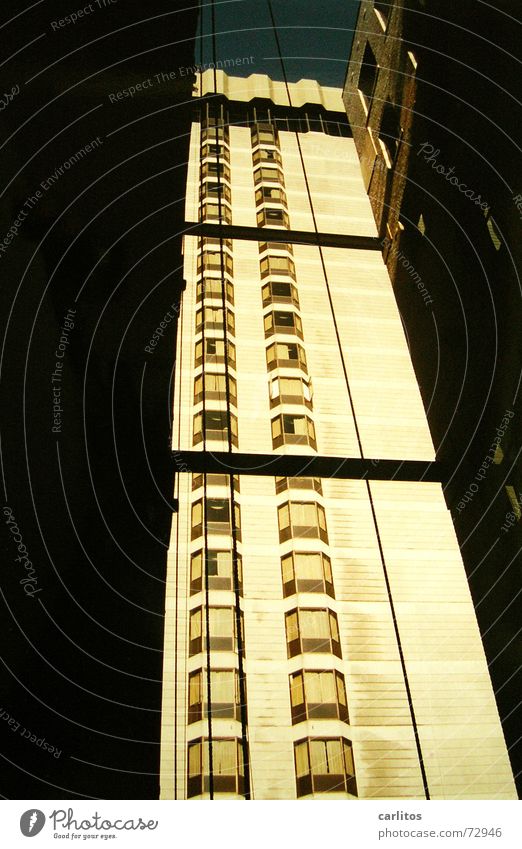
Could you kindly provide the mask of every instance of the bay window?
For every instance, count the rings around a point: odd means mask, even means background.
[[[311,609],[297,608],[285,614],[285,619],[288,657],[292,657],[306,653],[331,653],[341,658],[341,650],[337,618],[336,614],[328,609]]]
[[[338,719],[348,723],[348,712],[344,676],[337,671],[303,670],[290,675],[290,691],[292,718],[293,725],[306,720],[325,719]]]
[[[302,797],[313,793],[344,792],[357,796],[357,790],[351,741],[341,737],[322,739],[310,738],[294,743],[295,764],[297,784],[297,796]]]
[[[213,790],[218,793],[234,793],[242,796],[244,790],[244,775],[242,745],[237,738],[229,739],[220,739],[212,738]],[[209,743],[207,739],[201,739],[188,744],[188,772],[187,795],[188,799],[210,791],[209,767]]]
[[[330,557],[321,552],[292,552],[282,557],[281,562],[283,585],[283,593],[285,597],[299,592],[325,593],[334,598],[334,591]]]
[[[323,507],[315,502],[299,502],[291,501],[281,505],[278,509],[279,537],[281,543],[291,538],[316,538],[328,543],[325,512]]]

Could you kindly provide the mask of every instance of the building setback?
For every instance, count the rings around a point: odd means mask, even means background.
[[[434,450],[388,273],[383,261],[355,147],[343,111],[341,92],[307,80],[287,86],[259,74],[240,79],[207,70],[199,80],[199,113],[192,124],[186,216],[194,225],[184,238],[184,290],[176,352],[173,435],[178,512],[174,514],[168,558],[162,719],[161,798],[176,798],[402,798],[407,799],[516,798],[510,766],[462,560],[440,482],[407,478],[412,462],[430,469]],[[369,477],[307,477],[306,458],[352,458],[371,467]],[[244,473],[232,476],[234,455],[255,454]],[[402,479],[386,479],[386,461],[405,461]],[[280,455],[288,457],[288,476],[267,474]]]

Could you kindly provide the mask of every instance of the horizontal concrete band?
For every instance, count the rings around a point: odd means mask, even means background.
[[[174,471],[183,473],[236,474],[294,477],[316,477],[325,478],[439,482],[443,481],[443,469],[441,463],[409,460],[385,460],[319,456],[214,452],[181,450],[172,452]]]
[[[212,238],[235,239],[262,242],[276,242],[353,249],[382,251],[382,246],[378,238],[359,235],[343,235],[328,233],[316,233],[312,231],[302,231],[241,226],[234,225],[185,222],[184,233],[188,235],[197,235]]]

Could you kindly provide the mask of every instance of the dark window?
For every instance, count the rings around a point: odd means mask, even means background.
[[[281,170],[275,167],[270,167],[262,166],[254,172],[254,180],[256,184],[267,181],[270,182],[276,182],[279,184],[284,186],[284,178]]]
[[[297,786],[297,796],[302,797],[313,793],[344,792],[357,796],[357,791],[353,758],[351,742],[344,738],[322,739],[307,738],[294,744],[295,763]]]
[[[244,781],[242,747],[240,741],[235,738],[231,739],[212,739],[213,770],[213,790],[218,793],[233,793],[241,796],[244,791]],[[187,796],[190,798],[210,792],[209,770],[209,748],[207,739],[202,739],[188,744],[188,773]]]
[[[379,137],[387,152],[390,164],[394,162],[399,147],[401,136],[401,129],[400,120],[401,112],[400,107],[387,100],[383,108]]]
[[[292,552],[282,557],[281,562],[283,586],[283,593],[285,597],[300,592],[325,593],[334,598],[334,590],[330,559],[323,552]]]
[[[305,720],[328,719],[338,719],[345,722],[349,721],[348,714],[344,676],[336,671],[321,671],[312,670],[297,672],[290,676],[290,691],[292,718],[293,725]]]
[[[208,533],[213,534],[220,534],[231,535],[232,531],[230,519],[230,503],[228,499],[218,498],[207,498],[207,521]],[[191,539],[195,539],[203,535],[203,498],[192,504],[191,529]],[[240,539],[240,509],[238,504],[235,504],[235,526],[237,539]]]
[[[370,107],[377,75],[377,62],[369,42],[367,42],[362,61],[360,70],[358,87],[362,94],[368,111]]]
[[[338,657],[342,658],[337,619],[337,615],[329,609],[311,609],[297,608],[285,614],[288,658],[307,653],[320,653],[333,654]]]

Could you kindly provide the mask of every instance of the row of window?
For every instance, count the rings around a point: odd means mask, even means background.
[[[285,614],[287,653],[289,658],[309,653],[330,654],[342,659],[337,614],[328,608],[295,608]],[[207,650],[233,652],[237,651],[236,609],[232,606],[217,606],[211,605],[206,612],[201,606],[189,610],[189,655],[193,656]],[[208,643],[206,637],[206,619],[208,615],[209,636]],[[243,638],[243,616],[241,612],[241,626]]]
[[[320,478],[304,477],[275,477],[275,487],[276,493],[280,493],[286,490],[297,488],[308,490],[313,490],[322,495],[322,484]],[[206,473],[206,480],[207,486],[223,486],[228,489],[230,482],[230,476],[225,474],[220,474]],[[192,489],[194,490],[203,487],[205,481],[203,474],[192,474]],[[235,491],[240,492],[240,476],[236,474],[233,478],[233,483]]]
[[[297,552],[293,551],[281,557],[281,572],[284,597],[299,593],[322,593],[335,598],[330,558],[324,553],[311,551]],[[217,590],[234,591],[234,570],[233,551],[226,549],[208,549],[206,553],[206,580],[205,576],[205,554],[203,550],[198,550],[191,555],[190,583],[190,593],[193,595],[203,590],[207,580],[209,590]],[[236,564],[240,593],[242,590],[242,558],[237,554]]]
[[[292,500],[283,503],[278,508],[278,515],[279,537],[281,543],[293,538],[316,538],[328,544],[328,539],[325,510],[322,505],[315,501],[296,501]],[[191,521],[191,539],[195,539],[203,534],[204,508],[206,512],[207,529],[209,533],[222,534],[231,534],[230,499],[224,497],[209,497],[205,500],[201,498],[192,504]],[[239,505],[235,503],[235,523],[236,529],[240,534],[241,522],[241,517]]]
[[[303,797],[313,793],[342,792],[357,796],[357,791],[351,741],[343,737],[331,738],[307,738],[294,743],[294,751],[297,797]],[[212,771],[214,792],[244,795],[244,777],[243,756],[241,743],[237,738],[212,740]],[[209,764],[209,740],[202,738],[191,742],[188,747],[188,775],[187,794],[188,798],[208,793],[210,789]]]
[[[309,670],[305,669],[289,675],[289,684],[292,724],[298,724],[303,721],[322,719],[336,719],[343,722],[349,722],[344,676],[336,670]],[[209,685],[211,694],[211,715],[213,719],[230,719],[241,720],[241,705],[238,669],[216,669],[211,669],[209,681],[207,670],[199,669],[189,673],[188,702],[188,724],[194,723],[209,717],[208,690]]]
[[[235,414],[224,410],[205,410],[195,413],[193,423],[193,444],[198,444],[204,440],[227,441],[230,437],[233,444],[238,446],[238,433],[237,418]],[[285,413],[278,415],[271,420],[272,443],[274,448],[284,445],[307,445],[317,450],[314,422],[309,416],[296,414]],[[226,400],[224,375],[206,375],[205,380],[210,377],[210,384],[213,389],[206,397],[210,400],[214,399],[222,401]],[[195,383],[195,399],[200,401],[203,397],[203,378],[197,377]],[[231,403],[236,403],[235,386],[234,380],[229,397]],[[303,396],[286,396],[295,402],[304,400]],[[283,399],[277,396],[273,399],[277,403]]]

